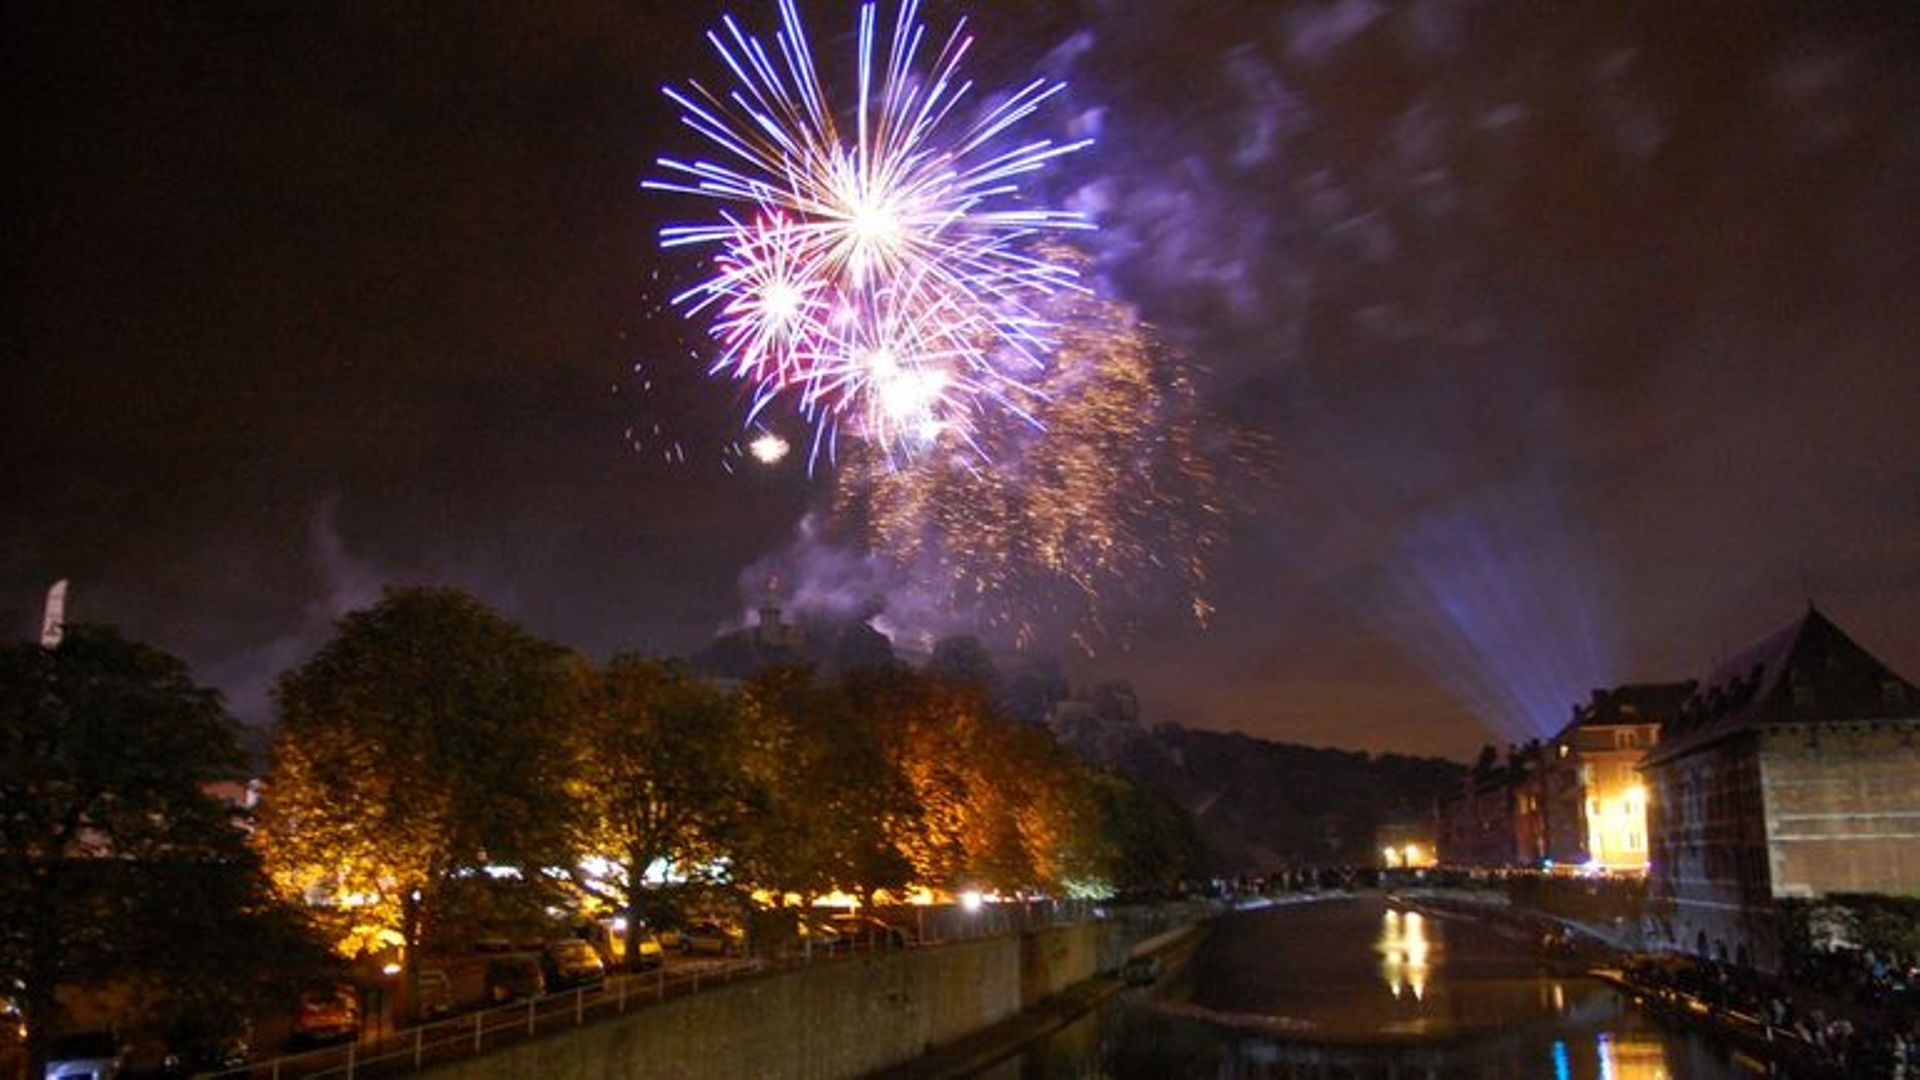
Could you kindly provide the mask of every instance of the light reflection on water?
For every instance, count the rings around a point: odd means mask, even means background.
[[[1432,947],[1427,935],[1427,920],[1421,913],[1388,907],[1383,913],[1381,930],[1374,949],[1381,954],[1381,972],[1394,996],[1398,998],[1407,993],[1417,1000],[1423,999],[1429,968],[1429,958]]]
[[[1151,991],[1123,993],[1094,1013],[985,1074],[995,1080],[1240,1078],[1422,1078],[1426,1080],[1729,1080],[1744,1076],[1719,1051],[1690,1034],[1660,1028],[1597,980],[1553,976],[1538,968],[1522,943],[1502,937],[1483,924],[1396,910],[1375,900],[1355,900],[1249,913],[1220,921],[1194,955]]]

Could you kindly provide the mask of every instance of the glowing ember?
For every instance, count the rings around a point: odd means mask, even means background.
[[[765,433],[752,441],[749,445],[750,454],[763,465],[773,465],[783,460],[789,452],[790,446],[786,439],[772,433]]]

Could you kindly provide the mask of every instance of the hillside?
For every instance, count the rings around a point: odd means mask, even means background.
[[[973,637],[941,639],[923,663],[927,671],[981,684],[1004,713],[1047,726],[1065,744],[1091,763],[1113,767],[1191,812],[1217,873],[1255,872],[1302,865],[1374,862],[1379,824],[1429,822],[1436,799],[1461,784],[1468,766],[1440,759],[1317,748],[1273,742],[1241,734],[1190,729],[1174,724],[1142,725],[1137,697],[1125,682],[1102,683],[1072,694],[1058,662],[1046,656],[994,654]],[[761,610],[758,624],[717,637],[691,658],[695,669],[714,678],[743,679],[774,665],[802,663],[828,673],[899,662],[888,639],[863,622],[812,615],[787,623],[776,607]]]
[[[1173,723],[1142,728],[1125,687],[1109,686],[1055,708],[1048,723],[1062,740],[1091,761],[1112,766],[1179,803],[1192,814],[1220,872],[1264,871],[1294,865],[1376,861],[1375,829],[1383,823],[1427,821],[1436,798],[1459,785],[1468,770],[1464,764],[1438,759],[1320,748],[1273,742],[1242,734],[1187,729]]]

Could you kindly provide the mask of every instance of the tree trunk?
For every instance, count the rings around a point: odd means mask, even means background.
[[[409,1014],[416,1022],[422,1019],[420,1006],[420,966],[419,947],[422,936],[422,925],[418,890],[410,890],[402,900],[403,973],[407,990],[406,1005]]]
[[[647,864],[640,861],[641,855],[638,851],[629,851],[626,871],[627,889],[625,912],[626,924],[623,933],[623,958],[626,971],[637,972],[643,969],[643,959],[639,951],[639,943],[642,939],[644,923],[643,892],[643,876]]]

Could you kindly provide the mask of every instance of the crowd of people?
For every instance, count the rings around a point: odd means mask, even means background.
[[[1790,964],[1789,976],[1794,983],[1816,987],[1824,993],[1845,996],[1867,1007],[1914,1014],[1920,1012],[1920,957],[1866,948],[1812,950]]]
[[[1823,959],[1821,977],[1776,979],[1721,963],[1673,955],[1640,955],[1628,960],[1623,973],[1633,986],[1674,1006],[1689,1001],[1700,1003],[1717,1022],[1738,1033],[1770,1044],[1769,1059],[1797,1075],[1812,1071],[1818,1075],[1909,1080],[1920,1078],[1920,1012],[1916,1011],[1915,965],[1849,951]]]

